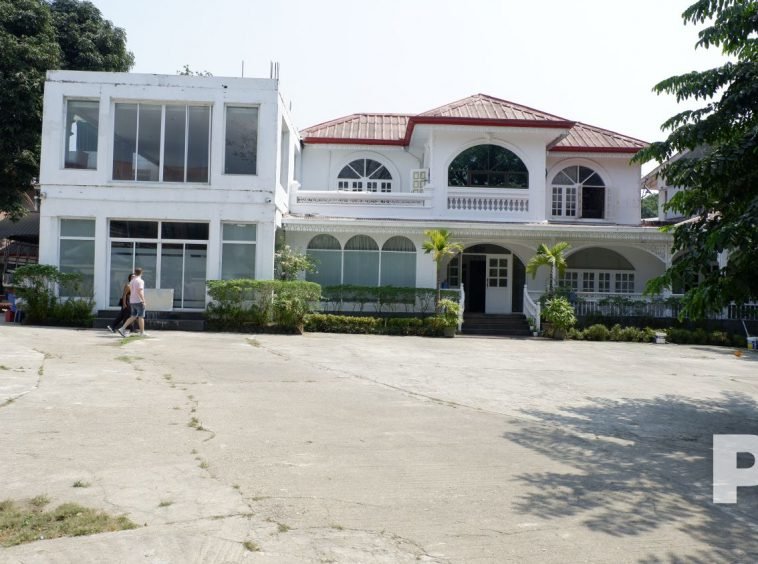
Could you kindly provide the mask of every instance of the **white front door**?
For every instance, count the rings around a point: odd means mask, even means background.
[[[487,255],[486,297],[485,306],[485,314],[509,313],[512,311],[511,296],[512,295],[511,288],[512,272],[511,259],[510,255]]]

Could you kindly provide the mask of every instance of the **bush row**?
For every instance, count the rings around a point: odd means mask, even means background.
[[[24,323],[77,327],[91,327],[93,318],[94,301],[91,297],[79,298],[57,298],[56,287],[65,288],[69,295],[85,295],[92,292],[83,288],[81,275],[77,273],[63,273],[56,266],[41,264],[31,264],[18,267],[14,273],[14,280],[17,296],[25,300],[22,309]]]
[[[298,281],[236,279],[238,280],[211,280],[207,282],[209,296],[213,300],[206,309],[207,326],[210,330],[225,331],[247,331],[255,329],[275,327],[282,331],[291,332],[303,332],[305,315],[313,310],[320,297],[320,287],[317,283]]]
[[[432,336],[436,337],[444,335],[445,329],[451,324],[444,316],[434,316],[423,318],[414,317],[408,318],[387,318],[364,316],[349,316],[317,313],[306,315],[305,320],[305,330],[312,332],[343,333],[356,334],[377,334],[415,336]]]
[[[435,288],[420,288],[410,287],[337,285],[323,287],[321,297],[322,304],[326,311],[343,311],[349,308],[352,311],[361,312],[365,310],[367,305],[371,305],[376,312],[392,313],[397,312],[416,312],[422,314],[430,314],[434,312],[435,301],[437,293]],[[459,292],[450,290],[441,290],[441,297],[457,301]]]
[[[572,329],[567,333],[570,339],[592,341],[651,342],[658,331],[650,327],[640,328],[629,326],[623,327],[617,323],[610,328],[602,324],[595,324],[583,329]],[[679,344],[691,344],[744,347],[746,346],[746,340],[743,336],[722,331],[708,331],[701,328],[693,330],[669,327],[665,330],[668,342]]]

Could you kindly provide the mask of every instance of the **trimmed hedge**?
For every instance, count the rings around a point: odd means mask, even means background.
[[[443,335],[450,322],[442,316],[435,316],[423,318],[385,318],[366,316],[349,316],[315,313],[305,316],[305,330],[309,332],[341,333],[356,334],[377,334],[415,336],[425,336],[438,337]]]
[[[381,313],[414,312],[422,314],[433,314],[437,294],[437,290],[433,288],[421,288],[409,287],[336,285],[323,287],[321,300],[325,311],[343,311],[347,308],[355,312],[363,312],[368,305],[374,306],[374,311]],[[459,292],[453,290],[441,290],[441,297],[458,301]]]
[[[208,293],[213,301],[207,306],[206,315],[209,330],[245,332],[246,331],[272,328],[287,332],[297,332],[302,333],[307,313],[313,310],[321,295],[320,286],[313,282],[297,281],[239,279],[235,280],[207,280]]]
[[[643,329],[632,326],[623,327],[618,323],[609,328],[602,324],[594,324],[583,330],[579,329],[571,329],[568,334],[569,339],[593,341],[652,342],[658,331],[649,327]],[[668,342],[679,344],[691,344],[723,346],[746,347],[746,340],[743,336],[722,331],[707,331],[701,328],[693,330],[670,327],[665,330]]]

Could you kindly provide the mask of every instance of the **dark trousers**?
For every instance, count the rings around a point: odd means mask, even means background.
[[[117,317],[113,321],[110,325],[114,330],[118,329],[122,325],[130,316],[131,307],[127,305],[126,307],[122,307]],[[134,325],[134,322],[131,324]]]

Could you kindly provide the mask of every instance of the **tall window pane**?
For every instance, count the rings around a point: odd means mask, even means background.
[[[99,101],[88,101],[68,100],[66,107],[66,131],[65,168],[89,169],[96,170],[97,162],[99,118]]]
[[[183,280],[183,264],[184,244],[168,244],[164,243],[161,248],[161,266],[160,289],[174,289],[174,296],[173,306],[177,308],[182,308]]]
[[[307,257],[313,259],[316,265],[316,272],[306,272],[306,280],[318,283],[322,286],[341,285],[342,265],[342,250],[319,250],[307,249]]]
[[[258,109],[250,107],[238,107],[228,106],[226,110],[225,169],[225,174],[242,174],[255,175],[257,170],[257,143]]]
[[[164,153],[163,174],[163,180],[167,182],[183,182],[185,178],[185,145],[186,137],[185,133],[186,119],[186,106],[166,106],[165,115]]]
[[[222,225],[222,235],[223,239],[222,250],[222,279],[255,278],[256,241],[256,224],[233,224]]]
[[[92,296],[94,287],[94,265],[95,243],[94,237],[95,225],[95,220],[72,220],[62,219],[60,227],[59,252],[59,267],[62,273],[77,273],[82,277],[77,284],[64,285],[60,286],[60,295],[66,297],[75,297]]]
[[[144,181],[159,181],[160,154],[161,124],[162,106],[139,104],[137,160],[137,180]]]
[[[156,288],[157,256],[157,244],[153,243],[135,243],[134,266],[143,268],[142,280],[143,278],[146,288]]]
[[[135,180],[134,162],[136,153],[137,141],[137,126],[138,104],[116,104],[115,109],[114,140],[113,175],[114,180]]]
[[[203,244],[186,244],[184,255],[184,269],[183,302],[182,307],[187,308],[196,308],[200,309],[205,307],[206,268],[207,260],[207,246]]]
[[[209,141],[210,107],[190,106],[188,109],[188,130],[187,153],[187,182],[208,182],[209,156]]]
[[[129,274],[133,273],[134,264],[133,259],[134,243],[128,242],[111,242],[110,276],[109,306],[117,306],[122,293],[124,285],[127,281]]]

